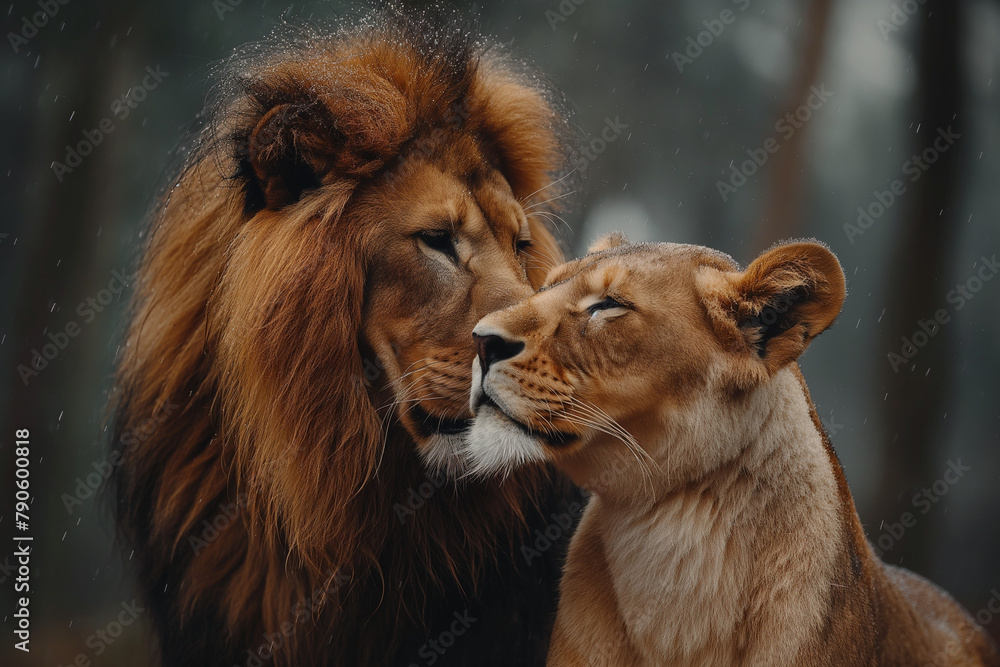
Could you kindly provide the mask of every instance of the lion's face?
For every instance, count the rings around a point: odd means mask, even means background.
[[[538,293],[509,308],[483,318],[473,330],[479,353],[474,363],[471,407],[476,414],[468,451],[474,466],[482,471],[503,470],[530,460],[551,460],[564,467],[580,484],[588,485],[609,461],[636,461],[647,470],[661,461],[692,474],[727,454],[716,443],[732,440],[748,395],[797,357],[809,341],[833,321],[843,300],[843,276],[834,256],[822,246],[803,243],[780,247],[762,256],[741,274],[730,258],[706,248],[673,244],[646,244],[606,248],[554,270]]]
[[[380,410],[386,420],[399,420],[415,440],[427,463],[450,469],[460,440],[471,421],[468,400],[471,362],[475,355],[471,332],[477,321],[488,313],[507,306],[533,293],[532,276],[537,284],[557,250],[550,235],[539,225],[532,224],[501,173],[480,161],[467,159],[455,148],[439,161],[418,161],[403,165],[395,175],[362,197],[354,213],[374,221],[372,259],[368,273],[362,336],[373,363],[366,363],[366,377],[372,386],[382,389]]]

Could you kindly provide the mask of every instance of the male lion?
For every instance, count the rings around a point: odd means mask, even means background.
[[[845,299],[845,279],[837,258],[825,246],[807,241],[776,246],[741,271],[730,258],[704,247],[669,244],[622,245],[621,236],[600,241],[591,255],[554,270],[541,290],[517,305],[484,318],[474,329],[479,352],[473,373],[472,406],[478,411],[467,445],[475,466],[484,471],[506,470],[525,460],[553,461],[578,483],[595,489],[569,550],[548,666],[602,666],[921,667],[936,666],[999,667],[1000,655],[986,634],[949,595],[921,577],[879,561],[867,543],[843,471],[821,425],[796,362],[807,346],[835,320]]]
[[[113,396],[119,464],[115,474],[116,513],[154,629],[162,665],[281,665],[537,664],[544,661],[563,546],[525,560],[519,548],[564,512],[571,487],[547,471],[517,473],[503,484],[455,481],[447,473],[467,423],[473,324],[484,315],[531,293],[561,253],[546,224],[565,161],[565,124],[541,80],[489,42],[475,37],[445,13],[405,14],[390,9],[335,32],[286,38],[237,58],[222,72],[219,99],[182,170],[157,207],[138,273],[137,290]],[[165,406],[170,417],[151,432],[138,426]]]

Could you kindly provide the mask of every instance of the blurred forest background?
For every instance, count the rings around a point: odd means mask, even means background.
[[[479,13],[482,27],[536,63],[563,92],[589,148],[576,157],[582,180],[568,214],[567,248],[578,253],[601,231],[622,227],[632,239],[699,243],[721,249],[745,264],[775,240],[808,235],[825,241],[838,254],[848,276],[849,298],[837,324],[805,355],[801,366],[848,475],[866,531],[887,561],[915,569],[946,588],[1000,641],[1000,582],[1000,279],[993,280],[1000,243],[997,200],[1000,160],[1000,2],[989,0],[512,0],[454,4]],[[105,502],[92,496],[67,509],[64,500],[107,456],[100,426],[129,290],[116,287],[136,259],[143,217],[172,160],[174,148],[207,97],[209,65],[282,23],[334,18],[352,10],[348,3],[259,0],[178,0],[153,4],[112,0],[18,0],[8,5],[0,48],[0,281],[0,608],[0,665],[68,665],[82,655],[94,665],[144,665],[144,634],[139,623],[126,627],[110,645],[96,638],[132,599]],[[14,464],[13,430],[32,429],[33,639],[30,657],[13,650],[12,523]],[[45,369],[26,378],[17,369],[71,322],[80,329]],[[91,136],[101,126],[114,126],[75,167],[65,148]],[[43,4],[58,12],[32,31]]]

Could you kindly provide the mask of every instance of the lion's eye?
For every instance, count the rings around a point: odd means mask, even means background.
[[[626,305],[612,297],[606,296],[601,300],[589,306],[587,310],[592,316],[598,312],[598,311],[622,308],[627,308]]]
[[[532,243],[530,239],[517,239],[515,242],[515,252],[519,253],[528,251],[532,246]]]
[[[417,237],[419,241],[432,250],[443,254],[456,262],[458,258],[455,246],[457,240],[453,235],[445,231],[428,231],[418,233]]]

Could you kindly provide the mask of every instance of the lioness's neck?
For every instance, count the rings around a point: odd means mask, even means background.
[[[787,369],[736,408],[738,429],[728,420],[698,420],[699,428],[683,429],[699,448],[719,447],[718,464],[692,479],[675,479],[652,502],[637,505],[620,497],[596,497],[593,508],[624,622],[635,639],[654,662],[730,664],[752,657],[753,664],[786,664],[793,660],[805,640],[814,632],[823,615],[838,548],[840,506],[832,464],[810,416],[810,405],[792,370]],[[670,443],[664,443],[658,465],[668,471]]]

